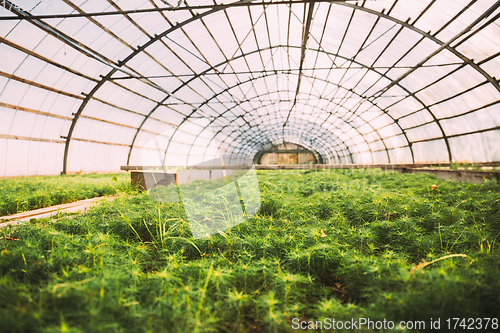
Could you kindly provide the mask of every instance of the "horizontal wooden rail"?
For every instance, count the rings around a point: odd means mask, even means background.
[[[374,168],[392,169],[393,168],[410,168],[415,169],[433,167],[451,167],[453,163],[416,163],[414,164],[339,164],[335,165],[325,164],[301,164],[279,165],[252,165],[258,170],[295,170],[324,169],[351,169]],[[121,170],[129,171],[134,170],[205,170],[230,169],[249,169],[253,166],[245,165],[206,166],[198,165],[193,166],[121,166]],[[500,167],[500,162],[482,162],[480,163],[473,163],[474,167]],[[469,168],[472,164],[468,164]],[[462,166],[459,163],[458,166]]]
[[[447,180],[451,180],[459,182],[479,183],[483,183],[485,179],[492,180],[493,178],[500,184],[500,171],[475,171],[461,170],[437,169],[419,168],[421,169],[413,168],[404,168],[394,168],[394,171],[405,174],[408,173],[426,173],[434,175],[438,178]]]

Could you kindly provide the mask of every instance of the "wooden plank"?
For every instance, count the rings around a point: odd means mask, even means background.
[[[35,114],[42,115],[55,118],[71,121],[73,118],[59,115],[41,111],[23,107],[0,102],[0,107],[3,107],[15,110],[32,113]]]
[[[253,165],[254,168],[258,170],[276,170],[280,169],[295,170],[324,169],[350,169],[373,168],[381,168],[385,169],[400,168],[415,168],[413,169],[429,167],[450,167],[452,163],[417,163],[415,164],[340,164],[336,165],[324,164],[302,164],[280,165]],[[211,166],[128,166],[121,166],[120,170],[128,171],[135,170],[165,170],[169,169],[182,170],[215,170],[223,168],[224,169],[249,169],[253,166],[242,165]],[[475,166],[480,167],[500,167],[500,162],[483,162],[479,163],[474,163]]]
[[[22,136],[12,135],[0,134],[0,138],[6,139],[17,140],[36,141],[40,142],[59,143],[65,143],[65,141],[61,140],[46,139],[40,138],[26,137]]]
[[[85,99],[81,96],[77,95],[47,86],[33,81],[16,76],[12,74],[10,74],[0,71],[0,76],[7,77],[5,78],[11,79],[30,85],[46,90],[77,99],[81,100]]]
[[[92,77],[86,75],[75,70],[71,68],[58,63],[50,59],[36,53],[4,38],[0,36],[0,42],[16,49],[49,64],[62,69],[71,73],[87,79],[96,82],[98,82],[98,80]]]
[[[434,175],[438,178],[446,180],[450,180],[460,182],[479,183],[479,184],[483,183],[485,179],[492,180],[490,179],[495,178],[500,185],[500,172],[496,171],[473,171],[459,170],[437,169],[431,169],[419,168],[421,169],[403,167],[401,168],[394,168],[393,171],[405,174],[408,173],[426,173]]]
[[[85,142],[100,144],[106,145],[121,146],[126,147],[130,147],[130,145],[129,144],[115,143],[100,141],[88,139],[78,138],[74,138],[74,137],[70,140]],[[61,136],[61,138],[65,139],[68,137],[64,136]],[[143,148],[141,147],[135,147],[138,148]]]
[[[53,206],[15,214],[10,215],[6,216],[0,217],[0,221],[28,221],[32,219],[36,219],[48,217],[59,213],[63,213],[80,211],[96,203],[101,200],[113,200],[116,198],[113,196],[103,196],[105,197],[100,197],[82,200],[75,202]],[[13,223],[0,223],[0,228]]]

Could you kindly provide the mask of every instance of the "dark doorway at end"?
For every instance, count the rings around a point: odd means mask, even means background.
[[[306,148],[300,145],[292,143],[284,143],[271,147],[270,149],[262,150],[255,155],[253,160],[254,164],[271,165],[296,164],[324,164],[322,156],[315,151]]]

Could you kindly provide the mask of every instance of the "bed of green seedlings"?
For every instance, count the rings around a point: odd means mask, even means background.
[[[431,165],[428,167],[423,167],[425,168],[429,168],[434,169],[432,168],[443,169],[455,170],[474,171],[487,171],[496,172],[500,171],[500,167],[484,167],[479,164],[475,163],[460,163],[452,162],[449,166],[445,167],[441,166],[440,164],[436,165]]]
[[[483,184],[454,183],[423,174],[396,174],[370,170],[346,171],[258,171],[262,204],[259,213],[233,228],[207,238],[194,240],[181,202],[158,202],[151,200],[147,193],[122,193],[113,202],[104,202],[81,216],[32,221],[29,225],[2,230],[0,245],[0,321],[4,332],[293,332],[293,319],[317,321],[327,318],[342,320],[365,318],[398,322],[412,320],[425,321],[428,332],[430,319],[441,318],[442,328],[447,318],[498,318],[500,311],[500,252],[498,244],[500,229],[500,187],[490,180]]]
[[[130,175],[123,173],[118,174],[99,174],[77,175],[43,176],[22,177],[14,178],[0,179],[0,216],[8,215],[30,210],[47,207],[60,204],[68,203],[84,199],[108,195],[115,194],[119,191],[127,190],[130,186]]]

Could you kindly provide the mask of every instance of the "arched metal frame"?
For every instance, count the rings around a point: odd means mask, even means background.
[[[255,54],[261,56],[262,52],[269,51],[278,48],[283,48],[288,51],[296,48],[301,50],[298,70],[288,69],[287,77],[298,76],[294,99],[286,101],[292,105],[284,122],[282,136],[284,136],[286,128],[291,124],[290,119],[296,106],[305,103],[297,99],[299,95],[308,99],[325,100],[323,96],[300,91],[300,84],[303,78],[315,81],[323,81],[327,84],[338,88],[334,95],[329,101],[329,110],[317,107],[313,110],[330,113],[327,119],[341,109],[347,109],[346,117],[335,117],[349,126],[364,140],[374,163],[373,153],[370,144],[375,141],[368,141],[362,133],[358,131],[356,126],[350,123],[351,117],[358,117],[357,112],[362,103],[369,103],[379,114],[377,118],[383,116],[389,117],[392,121],[383,127],[395,125],[401,133],[394,134],[404,136],[407,145],[398,147],[393,149],[408,147],[411,154],[411,160],[415,162],[413,143],[443,139],[446,146],[449,161],[453,161],[452,150],[448,139],[458,135],[447,135],[441,124],[441,120],[450,118],[437,116],[431,109],[432,104],[427,103],[420,99],[416,94],[446,78],[462,68],[469,67],[484,77],[486,81],[481,84],[490,84],[500,93],[500,86],[498,80],[481,67],[481,63],[494,59],[499,53],[494,54],[481,62],[476,62],[457,50],[458,46],[496,21],[500,16],[498,12],[500,1],[496,1],[483,13],[458,34],[446,42],[442,41],[436,37],[451,21],[433,34],[423,31],[414,25],[435,2],[431,1],[411,24],[411,19],[403,21],[390,15],[391,11],[396,7],[398,0],[393,1],[391,7],[388,12],[371,9],[365,6],[365,1],[361,4],[341,1],[285,1],[278,4],[270,2],[266,3],[258,3],[254,1],[238,1],[231,4],[173,8],[160,8],[150,0],[153,5],[151,9],[142,9],[138,11],[146,12],[190,11],[193,16],[173,25],[159,34],[151,36],[134,21],[130,16],[134,11],[123,11],[117,5],[113,5],[117,12],[113,13],[86,13],[76,5],[72,5],[80,14],[46,15],[36,16],[18,8],[12,3],[7,1],[5,7],[16,15],[15,19],[28,21],[47,33],[57,38],[66,44],[112,68],[107,74],[101,76],[89,93],[85,95],[77,111],[72,119],[68,132],[65,136],[65,145],[63,161],[63,173],[67,172],[70,143],[73,137],[73,133],[88,104],[106,83],[110,82],[120,87],[126,89],[117,83],[118,78],[114,75],[121,72],[131,79],[140,81],[153,88],[165,94],[164,98],[157,100],[154,108],[144,114],[144,118],[136,130],[131,143],[126,145],[129,147],[127,162],[128,164],[138,136],[143,131],[143,127],[159,108],[167,105],[173,99],[192,107],[192,113],[185,115],[183,120],[177,124],[166,148],[164,154],[168,155],[168,149],[177,131],[185,122],[189,122],[195,114],[204,116],[204,107],[221,96],[233,98],[234,105],[210,120],[209,127],[225,117],[232,112],[234,117],[243,119],[250,128],[257,128],[258,134],[251,132],[246,133],[237,130],[227,131],[227,125],[221,127],[211,140],[221,133],[226,135],[225,139],[219,142],[218,148],[225,146],[232,149],[235,154],[246,153],[250,154],[262,149],[277,138],[266,137],[266,124],[256,124],[260,117],[252,119],[254,126],[243,117],[252,116],[258,109],[282,102],[277,101],[267,104],[263,103],[257,108],[235,112],[231,111],[244,103],[270,95],[275,92],[269,90],[267,94],[258,94],[254,85],[257,80],[264,80],[269,77],[278,75],[278,70],[273,70],[256,77],[257,72],[250,73],[251,79],[241,81],[237,75],[237,71],[233,69],[233,73],[237,77],[239,82],[233,85],[229,85],[218,91],[213,91],[213,95],[201,103],[189,103],[175,94],[186,87],[192,88],[190,83],[207,78],[210,75],[217,75],[223,82],[221,74],[235,61],[241,59],[246,61],[248,56]],[[145,77],[126,64],[140,54],[146,54],[164,68],[168,69],[147,52],[148,48],[159,42],[168,48],[167,44],[162,39],[178,31],[183,31],[183,28],[193,22],[203,22],[203,18],[220,12],[227,16],[227,9],[240,7],[247,8],[252,22],[250,7],[257,6],[264,8],[262,15],[266,15],[266,9],[270,6],[288,6],[292,16],[292,5],[304,4],[303,20],[302,46],[289,45],[271,45],[267,47],[260,47],[245,53],[240,46],[243,42],[238,45],[241,54],[236,54],[215,65],[210,65],[208,59],[203,60],[209,66],[204,70],[193,74],[191,78],[183,82],[170,92],[154,82],[152,78]],[[114,62],[48,24],[44,20],[60,17],[66,19],[74,17],[85,17],[98,26],[95,16],[112,15],[123,15],[149,38],[147,42],[135,48],[131,48],[130,54],[122,61]],[[310,35],[311,23],[314,17],[314,3],[329,2],[328,12],[335,6],[342,6],[352,9],[352,15],[344,35],[345,39],[356,10],[378,17],[359,50],[355,55],[350,58],[339,53],[329,52],[323,49],[320,39],[318,50],[307,46],[307,40],[315,37]],[[356,91],[343,87],[342,82],[347,71],[338,83],[327,81],[318,76],[304,74],[307,69],[303,66],[306,52],[322,53],[333,59],[343,59],[350,69],[357,66],[368,70],[354,87],[358,86],[368,72],[376,73],[380,78],[363,92]],[[402,81],[428,62],[443,50],[449,51],[462,61],[455,70],[450,72],[424,87],[413,91],[402,85]],[[399,26],[399,30],[392,38],[372,64],[366,64],[356,59],[367,43],[380,19],[389,20]],[[376,68],[375,64],[389,46],[403,29],[409,29],[421,36],[420,40],[384,72]],[[399,62],[419,44],[425,40],[429,40],[438,45],[437,49],[394,80],[387,75]],[[354,163],[352,149],[358,145],[350,146],[325,128],[325,133],[331,134],[331,138],[334,142],[338,139],[340,143],[332,144],[324,143],[323,147],[311,147],[311,149],[322,151],[336,157],[340,162],[342,154],[335,148],[342,144],[350,157],[350,163]],[[439,128],[439,136],[423,140],[412,140],[408,137],[407,130],[433,123]],[[413,99],[422,107],[399,118],[394,117],[391,113],[391,108],[406,99]],[[399,120],[425,110],[433,120],[409,128],[401,125]],[[381,107],[376,103],[393,87],[397,87],[406,94],[403,98],[388,106]],[[243,93],[246,99],[239,99],[231,94],[231,90],[240,88],[247,83],[251,84],[256,93],[254,97]],[[371,132],[376,134],[384,147],[389,162],[391,162],[388,146],[385,141],[388,137],[377,132],[382,128],[375,128],[370,123],[371,119],[363,124],[371,127]],[[355,95],[359,100],[356,106],[348,108],[343,104]],[[389,80],[388,84],[374,92],[368,93],[382,79]],[[303,145],[309,138],[307,133],[296,131],[304,141],[298,143]],[[476,1],[472,1],[459,12],[452,20],[456,19]],[[462,134],[479,133],[492,130],[499,130],[497,126],[490,128]],[[120,38],[101,26],[99,27],[115,38]],[[345,95],[338,97],[336,96],[342,89]],[[15,17],[0,17],[0,20],[6,19],[11,20]],[[467,91],[455,93],[454,97],[467,92]],[[192,10],[206,10],[195,14]],[[334,102],[333,98],[341,98],[339,102]],[[261,134],[263,140],[256,140]],[[287,25],[290,30],[290,18]],[[478,27],[487,18],[487,22]],[[295,128],[291,127],[289,131],[293,132]],[[167,18],[163,16],[170,25],[171,23]],[[179,78],[176,74],[172,72],[173,76]],[[9,42],[2,38],[3,43]],[[328,14],[325,23],[325,27],[328,20]],[[9,79],[15,78],[13,74]],[[320,126],[325,125],[325,120]],[[203,23],[206,28],[210,32],[207,26]],[[64,2],[71,4],[68,0]],[[358,150],[357,154],[362,153]]]

